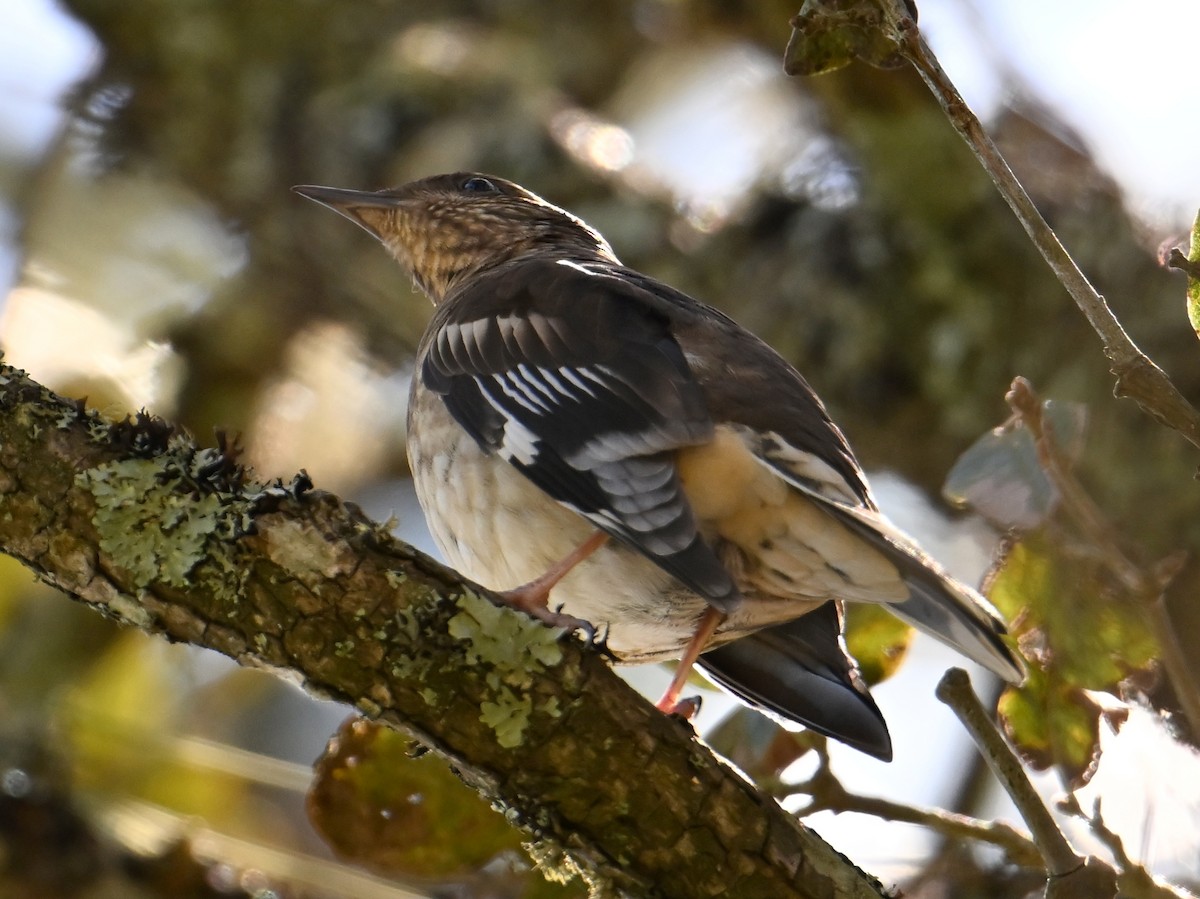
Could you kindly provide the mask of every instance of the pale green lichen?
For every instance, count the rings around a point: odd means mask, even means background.
[[[559,640],[562,631],[547,628],[523,615],[515,615],[509,610],[498,606],[468,589],[455,598],[460,610],[448,622],[449,633],[456,638],[468,641],[467,660],[472,664],[488,662],[499,675],[502,682],[515,687],[527,687],[531,682],[531,674],[556,665],[562,660],[562,650]]]
[[[527,694],[519,696],[507,687],[501,687],[496,693],[496,701],[483,701],[480,706],[480,721],[493,729],[500,746],[507,748],[519,746],[533,710],[532,698]]]
[[[76,476],[77,484],[91,493],[97,508],[92,520],[98,531],[100,550],[118,566],[130,574],[139,588],[158,583],[185,587],[198,563],[207,558],[215,558],[222,574],[234,574],[231,564],[219,553],[214,554],[212,542],[230,539],[244,532],[250,521],[251,502],[229,494],[196,491],[194,477],[181,470],[177,462],[145,459],[126,459],[89,468]],[[192,462],[199,467],[208,461],[197,453]]]
[[[487,666],[485,680],[493,692],[492,699],[482,702],[480,720],[493,729],[501,746],[509,748],[519,745],[534,709],[532,699],[526,691],[532,686],[534,674],[561,663],[563,655],[559,641],[560,631],[546,628],[536,622],[497,606],[469,589],[455,598],[460,610],[447,622],[450,635],[467,643],[465,653],[469,664]],[[556,704],[537,709],[555,717],[561,714]]]

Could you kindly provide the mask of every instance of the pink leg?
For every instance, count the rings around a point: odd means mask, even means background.
[[[696,660],[704,649],[708,648],[708,644],[716,629],[725,617],[718,609],[708,607],[676,668],[672,681],[664,694],[657,704],[658,709],[668,714],[678,714],[690,719],[698,709],[698,703],[686,701],[680,702],[679,698]]]
[[[583,543],[543,574],[534,580],[510,590],[500,591],[499,596],[510,606],[524,611],[549,625],[573,630],[582,629],[589,632],[593,629],[589,622],[549,609],[549,594],[556,585],[580,563],[586,559],[607,542],[608,534],[602,531],[596,531]]]

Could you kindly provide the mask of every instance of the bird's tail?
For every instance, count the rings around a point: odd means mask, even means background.
[[[886,603],[893,614],[958,651],[1010,683],[1018,684],[1024,680],[1024,665],[1002,639],[1008,632],[1001,617],[981,594],[955,579],[905,535],[876,513],[861,514],[839,509],[850,513],[839,517],[884,553],[898,568],[911,594],[903,601]]]
[[[699,667],[716,683],[750,704],[831,737],[887,762],[892,756],[892,746],[886,724],[843,645],[841,612],[836,602],[829,602],[797,619],[756,632],[704,653],[698,660]]]

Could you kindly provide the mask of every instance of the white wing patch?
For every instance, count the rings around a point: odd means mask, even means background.
[[[501,374],[493,377],[491,381],[497,385],[506,396],[534,415],[540,415],[550,410],[521,380],[509,374]],[[491,400],[489,395],[489,400],[494,408],[502,414],[507,420],[510,416],[507,411],[501,406]]]
[[[799,489],[844,507],[861,508],[862,502],[854,490],[836,469],[817,456],[794,447],[775,432],[767,432],[756,436],[758,445],[754,452],[760,460],[775,470],[780,476]]]
[[[539,439],[519,421],[513,418],[506,418],[504,423],[501,442],[497,452],[510,463],[515,462],[528,466],[533,464],[538,455]]]

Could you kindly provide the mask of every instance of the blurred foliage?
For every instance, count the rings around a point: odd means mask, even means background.
[[[1001,532],[1029,530],[1043,523],[1057,506],[1060,498],[1057,490],[1041,467],[1033,439],[1025,428],[1017,427],[1011,421],[983,435],[962,454],[948,473],[942,491],[944,498],[959,508],[969,508],[982,516]],[[1081,404],[1066,404],[1046,401],[1043,413],[1053,427],[1054,433],[1065,460],[1073,465],[1078,462],[1083,450],[1087,409]]]
[[[1027,375],[1069,410],[1086,409],[1089,435],[1078,474],[1113,520],[1127,523],[1151,557],[1200,546],[1191,447],[1112,396],[1112,381],[1098,343],[913,73],[851,65],[816,79],[768,78],[770,94],[722,95],[703,76],[729,56],[778,68],[796,0],[737,5],[706,0],[355,2],[264,0],[254,3],[69,0],[64,5],[98,35],[104,56],[70,101],[70,123],[35,177],[20,182],[26,263],[5,324],[9,352],[40,353],[30,370],[121,414],[144,402],[206,437],[216,426],[251,434],[250,451],[267,477],[319,460],[318,484],[361,487],[402,472],[403,375],[429,309],[374,242],[300,202],[287,188],[305,181],[368,189],[456,168],[491,171],[519,181],[598,226],[626,262],[724,308],[795,361],[821,393],[869,469],[892,468],[934,492],[959,454],[982,434],[963,480],[1028,500],[1010,524],[1049,520],[1044,530],[1028,533],[997,569],[992,592],[1036,666],[1025,689],[1006,693],[1002,709],[1028,758],[1080,780],[1093,761],[1103,706],[1084,691],[1120,692],[1120,681],[1147,668],[1153,649],[1136,614],[1114,591],[1102,568],[1055,524],[1049,497],[1018,437],[990,433],[1013,375]],[[296,701],[228,674],[208,686],[180,683],[180,656],[156,656],[87,611],[47,598],[14,563],[0,558],[0,710],[55,722],[86,789],[124,792],[226,822],[248,818],[256,786],[180,763],[165,732],[206,726],[214,739],[294,741]],[[988,125],[1049,221],[1140,344],[1194,401],[1200,398],[1194,339],[1181,313],[1180,283],[1157,266],[1146,237],[1078,141],[1029,97]],[[347,755],[326,758],[313,805],[328,831],[377,834],[379,854],[433,878],[510,846],[498,832],[474,860],[423,857],[446,823],[422,815],[385,826],[379,790],[446,803],[446,821],[476,820],[472,796],[460,807],[449,778],[392,735],[343,733],[343,745],[381,762],[351,767]],[[787,108],[796,133],[763,155],[734,200],[715,214],[686,191],[726,163],[682,136],[666,169],[646,166],[633,124],[654,98],[701,121],[734,106]],[[713,739],[744,768],[769,781],[804,749],[805,741],[741,714]],[[902,657],[908,633],[872,610],[851,610],[849,642],[870,681],[886,677]],[[315,839],[293,828],[294,796],[250,822],[319,854]],[[1172,605],[1181,641],[1200,659],[1200,604],[1181,590]],[[632,163],[614,164],[588,135],[628,138]],[[17,326],[17,311],[42,328],[43,352]],[[1020,488],[1002,470],[1005,458],[1025,474]],[[530,888],[518,870],[505,896]],[[712,92],[707,107],[686,91]]]
[[[896,45],[881,30],[882,15],[878,5],[868,2],[821,2],[817,0],[807,0],[791,22],[793,31],[784,54],[784,70],[790,75],[813,75],[831,72],[857,61],[884,68],[897,68],[905,62]],[[915,17],[915,6],[910,10]]]
[[[902,662],[913,635],[913,630],[880,605],[851,603],[846,606],[846,642],[848,651],[858,662],[863,677],[868,684],[874,684],[884,680],[891,675]]]
[[[536,897],[585,895],[582,883],[564,886],[549,883],[532,869],[521,848],[522,837],[505,819],[454,776],[442,760],[424,752],[416,742],[380,725],[355,717],[344,722],[315,766],[313,783],[308,793],[307,810],[315,826],[340,856],[380,872],[426,883],[426,888],[438,894],[467,885],[475,892]]]

